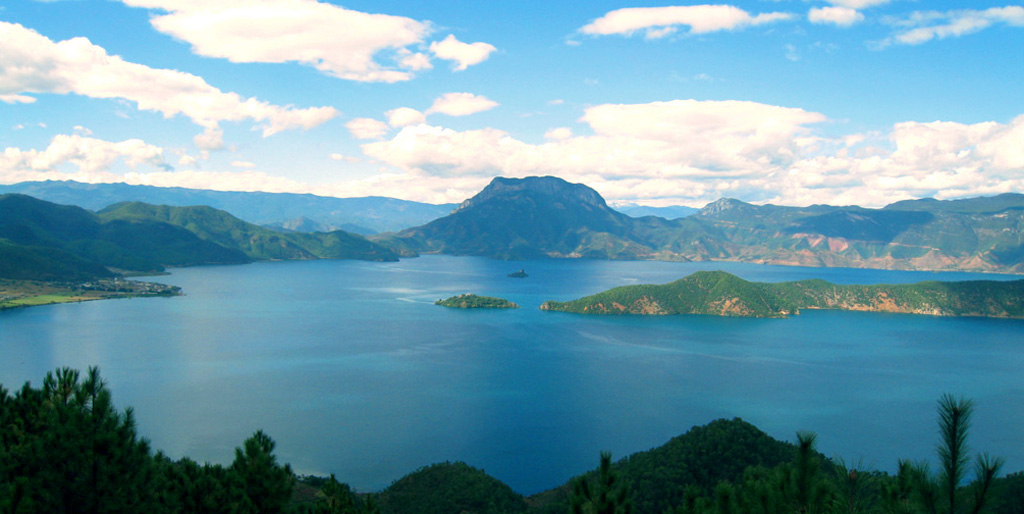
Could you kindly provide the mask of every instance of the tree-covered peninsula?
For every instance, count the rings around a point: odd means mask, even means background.
[[[440,299],[435,302],[435,305],[454,308],[465,308],[514,309],[519,307],[518,305],[505,299],[471,294],[463,294],[444,299]]]
[[[644,314],[649,315],[698,314],[749,317],[783,317],[797,314],[804,309],[824,309],[923,314],[942,316],[976,316],[1006,318],[1024,318],[1024,280],[1006,281],[921,282],[912,284],[850,285],[834,284],[818,279],[776,283],[750,282],[723,271],[700,271],[669,284],[623,286],[568,302],[547,301],[540,308],[546,310],[591,314]]]

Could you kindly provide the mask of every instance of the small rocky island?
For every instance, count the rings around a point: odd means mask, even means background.
[[[587,314],[631,314],[654,315],[689,314],[748,317],[784,317],[798,314],[805,309],[825,309],[918,314],[941,316],[969,316],[1003,318],[1024,318],[1024,280],[1004,281],[985,280],[956,282],[929,281],[912,284],[846,285],[834,284],[818,279],[776,283],[750,282],[723,271],[700,271],[674,282],[661,285],[640,285],[620,287],[568,302],[548,301],[541,305],[540,309]]]
[[[516,304],[504,299],[484,296],[480,296],[473,294],[463,294],[442,300],[440,299],[435,302],[435,305],[454,308],[462,308],[466,309],[473,308],[502,309],[512,309],[520,307]]]
[[[528,275],[523,268],[519,270],[515,272],[511,273],[510,272],[507,276],[511,278],[524,278],[528,277]]]

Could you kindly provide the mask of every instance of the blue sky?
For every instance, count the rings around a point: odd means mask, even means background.
[[[699,206],[721,197],[794,205],[821,203],[879,206],[910,197],[954,198],[1024,190],[1024,6],[1003,1],[787,0],[720,3],[666,2],[319,2],[312,0],[70,0],[62,1],[4,0],[0,14],[0,183],[55,179],[217,189],[304,192],[340,197],[376,195],[439,203],[460,201],[482,189],[494,176],[554,175],[593,186],[612,203]]]

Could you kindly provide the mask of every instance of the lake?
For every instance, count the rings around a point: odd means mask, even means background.
[[[185,268],[152,280],[182,286],[186,297],[114,300],[21,309],[0,313],[0,383],[12,390],[29,381],[38,386],[46,372],[60,366],[99,366],[119,407],[133,406],[141,434],[170,456],[228,464],[245,438],[262,428],[277,442],[276,455],[300,473],[333,474],[359,490],[378,490],[419,467],[447,460],[468,462],[526,494],[554,487],[597,464],[600,450],[611,450],[615,458],[657,446],[693,427],[720,418],[742,417],[776,438],[793,441],[797,430],[816,431],[820,452],[891,471],[899,459],[931,459],[937,442],[935,401],[946,391],[974,399],[976,407],[970,447],[1006,457],[1005,471],[1024,470],[1024,321],[820,311],[809,311],[789,319],[738,319],[703,316],[649,317],[598,317],[539,311],[542,301],[572,299],[619,285],[669,282],[698,270],[722,269],[750,280],[773,281],[820,278],[839,283],[901,283],[925,280],[1014,279],[1010,276],[787,267],[731,263],[681,263],[567,260],[508,262],[468,257],[426,256],[390,264],[353,261],[264,262],[249,265]],[[523,308],[495,311],[445,309],[432,304],[436,299],[466,292],[507,298]],[[505,277],[523,267],[529,278]]]

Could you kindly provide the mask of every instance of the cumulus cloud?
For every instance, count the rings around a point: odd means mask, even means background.
[[[905,18],[888,18],[888,23],[897,28],[897,34],[876,44],[877,47],[885,47],[895,43],[913,45],[921,44],[932,40],[953,37],[959,37],[980,31],[1000,23],[1015,27],[1024,27],[1024,6],[1007,6],[1005,7],[996,7],[983,10],[956,10],[943,12],[933,11],[918,11]]]
[[[675,32],[680,25],[689,27],[689,34],[699,34],[727,30],[734,30],[746,27],[793,19],[793,14],[776,12],[753,15],[742,9],[729,5],[693,5],[643,8],[625,8],[611,11],[581,28],[580,32],[590,35],[606,35],[619,34],[628,36],[643,29],[646,38],[653,39],[664,37]]]
[[[168,169],[169,165],[165,162],[162,148],[148,144],[138,139],[129,139],[118,143],[79,135],[56,135],[50,142],[45,150],[6,148],[0,156],[0,181],[10,183],[25,180],[37,180],[44,176],[51,178],[63,177],[71,165],[81,175],[89,175],[106,174],[116,161],[120,161],[132,168],[147,165],[161,169]]]
[[[842,27],[849,27],[864,20],[864,15],[854,9],[843,7],[824,7],[822,8],[811,8],[808,14],[808,19],[811,23],[820,24],[833,24]]]
[[[37,100],[33,97],[15,94],[0,94],[0,101],[10,104],[17,104],[19,103],[24,104],[33,103]]]
[[[412,79],[416,72],[432,68],[429,55],[412,50],[420,47],[433,30],[430,23],[406,17],[362,12],[314,0],[234,0],[230,2],[206,2],[187,0],[120,0],[127,5],[161,11],[150,19],[156,30],[189,43],[195,54],[238,62],[282,63],[295,62],[312,67],[326,74],[345,80],[393,83]],[[485,60],[496,48],[486,43],[465,44],[449,36],[444,41],[431,43],[429,49],[436,57],[456,61],[455,69],[460,70]]]
[[[111,55],[85,38],[77,38],[56,42],[18,24],[0,22],[0,38],[4,43],[0,48],[0,95],[17,97],[21,93],[77,94],[94,98],[127,100],[135,103],[139,109],[158,112],[167,117],[184,115],[205,129],[203,139],[210,139],[214,133],[219,133],[219,122],[253,121],[259,124],[265,137],[284,130],[315,127],[337,116],[339,112],[331,107],[298,108],[274,105],[254,98],[245,99],[235,93],[226,93],[208,84],[200,77],[175,70],[157,69],[125,61],[121,57]]]
[[[675,101],[631,105],[600,105],[587,108],[580,121],[588,124],[594,135],[575,135],[565,127],[550,129],[544,143],[530,144],[494,128],[463,131],[423,124],[405,127],[391,139],[362,145],[364,153],[401,171],[387,179],[398,190],[427,201],[459,201],[478,191],[495,175],[518,177],[548,173],[592,186],[610,200],[701,205],[727,195],[751,201],[801,205],[824,203],[878,206],[903,199],[927,196],[950,198],[1003,192],[1024,189],[1024,115],[1008,123],[961,124],[952,122],[899,123],[883,134],[856,134],[830,139],[818,135],[815,128],[828,119],[820,113],[750,102]]]
[[[544,139],[554,140],[558,141],[568,139],[572,136],[572,132],[570,128],[564,127],[559,127],[548,130],[544,135]]]
[[[469,93],[457,93],[447,93],[436,99],[433,104],[426,112],[426,114],[439,113],[445,114],[451,116],[464,116],[488,110],[500,105],[498,103],[483,96],[480,96]]]
[[[347,156],[339,153],[330,153],[329,158],[333,160],[347,162],[352,163],[356,163],[361,162],[361,158],[351,156]]]
[[[554,129],[548,143],[533,145],[517,140],[506,132],[491,128],[461,132],[424,124],[405,127],[392,140],[362,145],[365,154],[410,173],[441,177],[458,176],[490,177],[496,174],[520,175],[558,173],[645,178],[742,177],[767,167],[786,165],[796,159],[800,149],[795,136],[805,135],[808,125],[825,121],[823,115],[802,110],[748,102],[703,102],[690,100],[632,105],[601,105],[588,108],[581,120],[590,126],[595,135],[573,137],[567,129]]]
[[[851,9],[860,10],[890,3],[893,0],[826,0],[833,5]]]
[[[388,131],[389,127],[387,123],[371,118],[355,118],[345,125],[353,137],[360,139],[378,139],[383,137]]]
[[[424,114],[418,110],[406,107],[400,107],[395,109],[390,110],[385,113],[388,119],[388,124],[392,127],[402,127],[417,124],[424,123],[426,119]]]
[[[420,43],[430,30],[429,24],[405,17],[365,13],[311,0],[240,0],[228,2],[200,2],[173,0],[122,0],[126,5],[166,11],[151,18],[151,24],[157,30],[189,43],[196,54],[248,63],[256,62],[269,63],[299,62],[341,79],[371,82],[397,82],[411,79],[411,71],[422,69],[422,61],[397,54],[398,50]],[[378,61],[379,54],[386,54],[392,61],[389,66]]]
[[[490,54],[496,50],[495,46],[482,42],[477,42],[469,44],[458,41],[454,35],[450,35],[440,42],[434,42],[430,44],[429,49],[435,56],[441,59],[450,60],[454,62],[453,69],[457,71],[465,70],[469,66],[477,64],[489,58]]]

